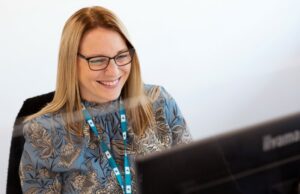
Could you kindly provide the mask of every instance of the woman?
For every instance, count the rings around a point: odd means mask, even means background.
[[[175,145],[189,142],[191,138],[183,118],[174,100],[162,87],[150,85],[144,85],[141,78],[140,67],[137,55],[124,27],[115,15],[110,11],[101,7],[90,7],[79,10],[68,19],[63,30],[60,47],[56,90],[52,102],[37,113],[27,118],[24,128],[25,143],[20,166],[20,176],[23,193],[136,193],[134,162],[136,156],[166,149]]]

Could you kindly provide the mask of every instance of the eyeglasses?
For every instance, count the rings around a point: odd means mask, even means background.
[[[78,56],[86,60],[88,63],[90,70],[96,71],[103,70],[107,68],[109,64],[111,59],[113,59],[116,65],[119,66],[123,66],[128,65],[132,61],[135,50],[133,49],[135,48],[131,48],[126,51],[120,53],[113,57],[104,56],[100,56],[86,57],[80,53],[78,53]]]

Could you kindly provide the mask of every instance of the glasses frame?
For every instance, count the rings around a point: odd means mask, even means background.
[[[98,71],[105,70],[108,66],[110,64],[110,60],[112,60],[113,59],[116,65],[119,67],[125,66],[131,63],[135,52],[135,49],[132,47],[127,50],[120,53],[119,53],[113,57],[106,56],[102,55],[98,55],[90,57],[87,57],[78,52],[77,55],[81,58],[86,60],[88,64],[90,70],[94,71]],[[108,61],[105,67],[100,69],[92,69],[90,63],[90,59],[96,58],[98,57],[104,57],[108,59]],[[131,59],[128,63],[121,65],[117,64],[116,59],[118,56],[126,52],[129,52]]]

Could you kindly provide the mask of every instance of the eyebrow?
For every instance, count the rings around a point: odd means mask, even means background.
[[[121,53],[129,50],[129,48],[125,48],[123,49],[119,51],[118,51],[117,55]]]
[[[111,57],[106,55],[101,54],[97,54],[97,55],[86,56],[86,58],[103,57]],[[123,49],[118,51],[116,55],[112,56],[113,57],[114,57],[120,54],[121,53],[126,52],[124,51],[129,51],[129,48],[125,48]]]

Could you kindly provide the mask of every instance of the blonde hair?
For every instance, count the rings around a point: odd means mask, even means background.
[[[94,28],[101,27],[118,32],[124,39],[128,47],[133,47],[132,43],[130,42],[128,34],[124,26],[114,13],[109,10],[99,6],[83,8],[74,13],[67,21],[64,27],[62,34],[59,53],[56,86],[55,94],[53,100],[38,112],[28,117],[26,120],[28,120],[47,113],[54,113],[63,110],[67,113],[63,116],[67,130],[78,135],[82,135],[83,117],[81,111],[81,100],[78,81],[77,70],[77,55],[81,40],[85,32]],[[148,127],[154,124],[152,106],[150,101],[145,94],[143,83],[141,78],[140,65],[137,54],[135,52],[131,65],[131,71],[127,80],[122,89],[121,95],[125,105],[128,119],[136,135],[142,135]]]

